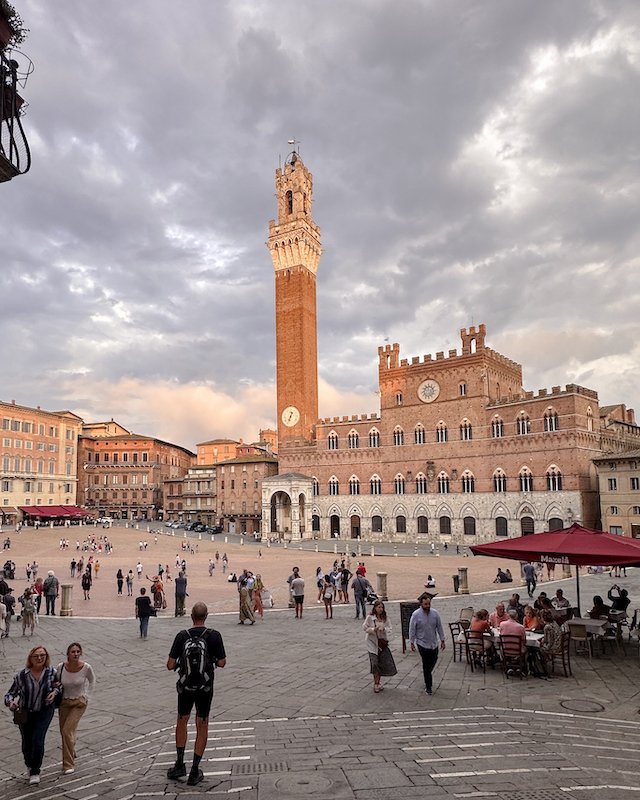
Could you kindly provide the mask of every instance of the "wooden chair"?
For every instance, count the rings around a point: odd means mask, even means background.
[[[572,674],[570,659],[570,643],[573,636],[572,628],[575,629],[575,625],[568,630],[561,633],[561,648],[559,653],[550,653],[547,657],[551,664],[551,669],[552,673],[555,673],[555,665],[556,659],[559,659],[563,668],[564,676],[569,678]]]
[[[475,667],[482,667],[483,672],[486,672],[486,666],[488,658],[492,656],[492,649],[485,648],[485,637],[481,631],[473,631],[463,628],[466,644],[467,658],[473,672]]]
[[[580,654],[587,655],[590,660],[592,656],[592,638],[588,635],[586,627],[584,624],[575,624],[570,627],[571,634],[570,632],[571,639],[574,643],[574,652],[576,656]],[[580,644],[580,651],[578,648]]]
[[[459,621],[449,622],[449,625],[452,639],[453,653],[453,659],[456,663],[456,656],[458,656],[459,661],[462,662],[463,650],[467,661],[470,661],[466,637],[464,635],[464,627]]]
[[[525,643],[521,637],[516,635],[500,634],[500,645],[502,656],[502,661],[503,671],[506,677],[514,676],[518,675],[522,679],[526,672],[526,665],[525,661],[526,647]]]

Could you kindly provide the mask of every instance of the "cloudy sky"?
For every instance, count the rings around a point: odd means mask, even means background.
[[[0,252],[1,399],[52,409],[69,408],[89,421],[113,417],[127,427],[190,447],[213,436],[255,438],[258,428],[275,425],[273,268],[266,246],[269,219],[275,216],[274,171],[293,137],[314,177],[314,211],[325,249],[318,272],[320,411],[323,415],[377,411],[376,347],[388,340],[400,342],[403,358],[459,346],[458,328],[486,322],[489,345],[523,364],[526,389],[576,382],[599,391],[601,403],[623,402],[640,410],[640,111],[640,4],[635,0],[533,2],[514,0],[139,0],[14,0],[31,32],[23,47],[36,66],[23,93],[30,104],[24,121],[34,156],[30,174],[0,186],[3,237]]]

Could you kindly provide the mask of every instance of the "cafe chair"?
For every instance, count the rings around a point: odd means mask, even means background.
[[[584,624],[575,624],[571,626],[571,639],[574,643],[574,652],[576,656],[580,654],[587,655],[590,660],[592,657],[592,638],[588,635],[586,627]]]
[[[466,607],[460,610],[458,621],[464,628],[468,628],[473,618],[474,612],[473,607]]]
[[[457,659],[461,662],[463,657],[463,649],[464,651],[466,660],[469,662],[470,660],[467,641],[464,632],[464,627],[459,621],[449,622],[453,648],[453,659],[455,663]]]
[[[526,664],[525,660],[526,646],[521,637],[516,635],[500,634],[500,646],[502,654],[502,661],[503,671],[506,677],[519,676],[521,680],[526,672]]]
[[[575,626],[571,626],[573,627],[561,634],[561,648],[559,652],[555,653],[548,653],[548,659],[551,664],[551,670],[552,674],[555,674],[555,664],[557,658],[561,663],[565,677],[572,676],[570,657],[570,647],[571,639],[574,637],[573,630],[575,630]]]
[[[484,634],[480,631],[473,631],[463,628],[466,645],[467,656],[472,672],[478,667],[482,667],[483,674],[486,670],[486,666],[488,659],[493,657],[493,648],[485,648],[485,639]]]

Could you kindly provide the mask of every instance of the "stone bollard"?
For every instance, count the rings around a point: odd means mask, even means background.
[[[468,581],[468,569],[465,567],[458,568],[459,584],[459,588],[460,594],[469,594]]]
[[[200,532],[198,536],[198,539],[201,540],[202,538],[202,533]]]
[[[394,544],[394,554],[393,552],[394,557],[396,557],[398,556],[397,549],[397,545]]]
[[[383,601],[388,601],[387,588],[387,572],[377,572],[377,591],[378,597]]]
[[[418,550],[417,543],[414,548],[414,556],[417,557],[418,557]]]
[[[316,553],[319,552],[319,548],[317,544],[315,546],[315,551]]]
[[[571,578],[572,576],[571,566],[569,565],[564,564],[562,565],[563,573],[563,577],[566,578]]]
[[[224,541],[225,544],[229,543],[228,542],[228,538],[229,537],[225,536]]]
[[[73,616],[72,601],[72,596],[73,584],[62,584],[61,587],[62,592],[61,601],[61,605],[59,613],[60,616]]]
[[[334,554],[337,554],[338,550],[337,548],[337,544],[338,543],[334,542]]]
[[[374,547],[375,546],[371,545],[370,550],[370,556],[372,559],[375,555]]]
[[[212,533],[211,535],[211,541],[213,542],[215,541],[215,537]]]

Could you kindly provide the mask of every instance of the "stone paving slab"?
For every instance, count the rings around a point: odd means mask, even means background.
[[[229,665],[218,673],[208,748],[202,765],[207,779],[197,788],[166,780],[166,770],[174,760],[175,676],[164,668],[170,643],[184,623],[175,619],[152,620],[149,640],[140,640],[134,620],[45,619],[39,627],[37,641],[51,649],[56,664],[70,641],[79,640],[98,677],[97,689],[79,729],[77,772],[71,776],[60,776],[60,740],[55,719],[48,735],[42,782],[35,790],[18,777],[23,771],[18,734],[7,711],[0,713],[3,758],[0,762],[0,797],[7,800],[71,798],[75,800],[129,800],[146,797],[238,796],[251,800],[307,796],[299,787],[333,781],[326,797],[345,799],[484,797],[536,800],[566,797],[604,800],[638,796],[640,767],[635,767],[640,746],[640,660],[636,649],[595,659],[573,658],[573,677],[508,682],[499,671],[471,672],[466,662],[453,662],[449,639],[435,671],[435,695],[424,694],[418,656],[402,652],[398,624],[391,642],[399,674],[385,681],[385,692],[372,694],[362,628],[347,608],[336,609],[336,617],[329,626],[317,608],[307,608],[303,622],[295,621],[289,611],[272,612],[254,626],[238,626],[235,614],[210,617],[209,623],[223,632]],[[0,659],[0,681],[5,692],[32,642],[11,636]],[[435,601],[446,623],[464,605],[488,605],[486,596]],[[640,597],[640,580],[636,579],[631,596]],[[388,604],[392,620],[398,617],[397,605]],[[585,578],[585,597],[593,590]]]

